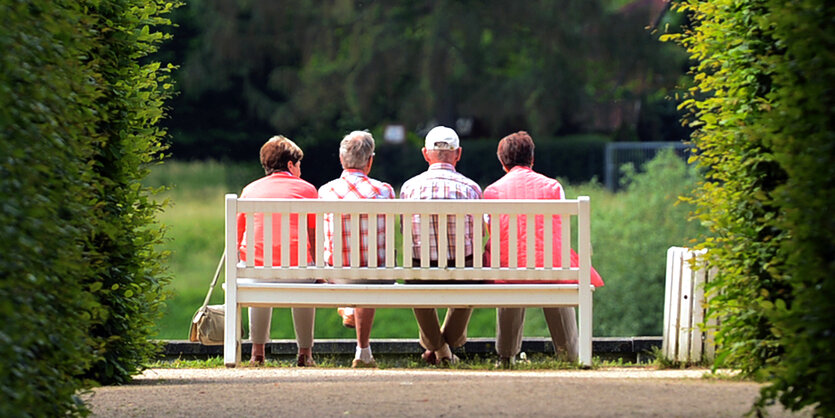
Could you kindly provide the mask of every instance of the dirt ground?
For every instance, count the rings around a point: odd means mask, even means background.
[[[380,370],[272,368],[151,369],[138,376],[132,385],[98,388],[84,397],[97,417],[149,417],[318,416],[323,417],[350,416],[376,417],[550,416],[591,416],[736,417],[744,415],[755,400],[760,386],[756,383],[703,377],[707,370],[665,370],[622,368],[587,370],[519,371],[395,369]],[[778,407],[769,410],[771,416],[808,416],[812,414],[790,414]]]

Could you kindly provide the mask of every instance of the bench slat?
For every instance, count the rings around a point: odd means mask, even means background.
[[[284,268],[280,270],[258,267],[245,268],[237,268],[238,279],[247,278],[265,280],[273,279],[277,281],[284,279],[363,279],[378,280],[382,279],[391,280],[395,279],[460,280],[579,280],[580,269],[527,269],[523,268],[517,269],[504,268],[500,269],[484,268],[480,269],[470,268],[423,268],[413,267],[375,268],[327,267],[319,269],[302,267]],[[276,279],[276,275],[280,275],[281,279]]]
[[[436,200],[368,199],[366,200],[337,200],[338,206],[343,213],[359,212],[366,213],[373,211],[389,213],[428,213],[450,215],[460,213],[465,214],[493,212],[507,214],[523,214],[528,213],[578,215],[577,201],[563,200],[445,200],[440,206]],[[329,213],[334,210],[333,200],[315,199],[238,199],[238,212],[314,213],[318,212]]]
[[[577,285],[500,285],[482,286],[460,285],[319,285],[244,283],[238,284],[238,299],[241,306],[312,307],[360,306],[364,307],[387,308],[436,307],[476,307],[481,308],[501,306],[506,307],[537,307],[576,306],[578,302]]]

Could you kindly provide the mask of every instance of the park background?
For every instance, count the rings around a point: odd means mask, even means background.
[[[735,368],[743,377],[765,382],[751,412],[759,415],[776,400],[793,411],[811,408],[816,415],[835,416],[835,377],[834,280],[835,219],[831,215],[835,170],[835,38],[832,29],[835,4],[825,0],[677,0],[671,14],[662,1],[554,1],[522,3],[456,1],[371,3],[355,0],[273,2],[249,0],[174,2],[166,0],[0,0],[4,28],[0,37],[0,226],[0,342],[0,416],[88,414],[79,393],[92,386],[129,383],[160,351],[158,315],[165,306],[186,306],[176,285],[186,282],[175,258],[199,250],[171,248],[181,230],[145,184],[172,184],[174,188],[158,196],[187,210],[185,173],[193,171],[208,189],[192,207],[214,211],[213,194],[238,189],[249,180],[253,149],[276,131],[287,134],[309,151],[307,178],[335,176],[335,143],[346,131],[365,126],[377,135],[390,123],[407,128],[407,141],[374,174],[395,184],[412,172],[407,166],[425,127],[440,123],[457,127],[470,154],[465,172],[481,182],[496,175],[492,146],[498,138],[518,128],[530,130],[540,147],[537,169],[566,182],[570,196],[588,191],[596,203],[595,218],[596,262],[610,284],[600,290],[596,322],[607,327],[606,313],[653,305],[633,294],[647,286],[629,278],[653,279],[638,268],[653,265],[649,242],[681,241],[657,235],[665,218],[680,226],[684,216],[667,216],[672,207],[692,215],[710,234],[692,234],[718,274],[706,287],[706,316],[717,320],[715,366]],[[692,170],[668,154],[640,175],[627,168],[624,185],[611,183],[599,196],[599,177],[578,174],[562,157],[590,169],[595,137],[609,145],[675,143],[689,135],[699,173],[697,184],[676,207],[663,186],[680,169],[686,178]],[[209,221],[195,224],[198,239],[212,240]],[[166,239],[158,221],[170,224]]]
[[[368,128],[378,141],[372,176],[390,183],[397,189],[407,179],[427,168],[419,152],[423,134],[436,123],[453,127],[461,134],[464,153],[457,169],[484,187],[503,175],[495,154],[498,138],[518,130],[529,130],[536,142],[535,170],[562,181],[569,197],[592,196],[594,263],[607,285],[595,292],[595,336],[661,335],[666,248],[688,245],[703,232],[697,222],[687,222],[692,207],[677,200],[695,187],[698,176],[681,147],[691,130],[682,124],[675,99],[684,85],[688,61],[682,47],[657,41],[659,35],[681,26],[687,20],[660,0],[613,0],[585,2],[510,3],[502,1],[474,2],[352,2],[194,1],[174,10],[172,36],[153,58],[180,65],[174,74],[177,95],[167,104],[168,162],[153,168],[146,185],[169,188],[159,197],[171,201],[159,219],[168,229],[165,245],[172,280],[163,318],[158,321],[159,339],[186,339],[191,316],[202,302],[222,250],[224,193],[239,193],[243,186],[264,174],[258,163],[258,150],[266,139],[278,133],[294,139],[305,151],[301,177],[318,187],[339,175],[338,142],[346,132]],[[379,310],[371,338],[413,338],[418,335],[414,318],[409,310]],[[334,309],[317,312],[316,338],[352,338],[353,331],[342,327]],[[468,334],[473,337],[495,336],[495,310],[475,310]],[[275,309],[271,337],[294,338],[288,309]],[[606,161],[606,148],[614,143],[645,144],[643,152]],[[527,336],[548,336],[541,310],[529,310],[525,330]],[[407,134],[402,142],[386,142],[385,128],[391,125],[402,126]],[[662,149],[677,145],[678,155],[665,153],[646,168],[661,143]],[[218,286],[211,303],[222,303],[222,291]]]

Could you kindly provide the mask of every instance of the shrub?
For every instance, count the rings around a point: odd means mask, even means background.
[[[161,101],[166,97],[165,72],[155,63],[139,63],[163,37],[148,28],[165,23],[159,16],[173,6],[160,1],[86,2],[3,0],[0,4],[4,21],[0,44],[4,52],[0,61],[0,222],[3,228],[0,262],[0,416],[57,416],[89,412],[77,396],[79,390],[96,383],[125,382],[155,351],[148,339],[161,299],[161,290],[166,280],[159,263],[161,254],[154,249],[162,234],[152,219],[160,206],[150,200],[150,191],[139,184],[149,165],[160,157],[162,132],[154,127],[162,113]]]
[[[788,2],[766,0],[697,2],[681,1],[677,7],[691,14],[695,25],[682,36],[667,37],[682,42],[694,60],[694,95],[682,104],[692,112],[692,126],[698,127],[692,138],[699,151],[698,162],[707,169],[705,180],[695,192],[696,216],[715,233],[715,238],[703,243],[721,274],[708,291],[715,295],[709,305],[709,315],[724,318],[717,332],[718,364],[742,368],[743,374],[770,380],[756,406],[760,408],[776,399],[794,411],[812,405],[817,415],[835,415],[835,403],[829,394],[835,381],[835,328],[829,316],[835,306],[835,285],[830,278],[833,272],[833,220],[829,212],[835,200],[831,193],[835,163],[833,149],[833,88],[835,81],[831,20],[835,5],[819,0]]]
[[[82,8],[73,1],[4,1],[0,4],[4,25],[0,39],[0,157],[0,264],[0,416],[55,416],[84,412],[85,408],[75,396],[78,389],[90,385],[79,377],[94,358],[87,331],[93,316],[100,315],[101,310],[84,281],[90,277],[89,263],[83,250],[84,237],[91,233],[93,226],[88,214],[92,207],[89,173],[86,164],[90,154],[89,138],[94,136],[95,114],[89,110],[98,96],[97,88],[88,82],[92,73],[76,58],[88,52],[89,44],[77,27],[85,19]]]
[[[679,197],[693,188],[700,177],[694,168],[686,164],[670,150],[664,150],[645,165],[639,174],[630,163],[623,167],[625,191],[607,196],[607,192],[569,189],[572,195],[580,193],[592,195],[592,233],[594,249],[593,264],[607,284],[595,294],[594,335],[612,336],[661,335],[665,288],[665,258],[667,249],[672,246],[689,246],[692,240],[704,234],[704,229],[697,222],[688,222],[688,213],[693,209],[691,205],[679,201]]]
[[[165,37],[163,33],[149,29],[170,23],[162,15],[169,12],[175,4],[161,0],[132,0],[117,2],[95,2],[86,9],[90,20],[90,30],[97,35],[89,64],[101,89],[101,96],[95,105],[99,116],[94,127],[100,135],[94,143],[95,153],[90,161],[94,181],[93,198],[97,201],[90,213],[95,227],[86,248],[95,270],[95,275],[86,283],[107,313],[97,318],[90,332],[95,348],[101,355],[88,371],[87,376],[103,384],[127,382],[160,348],[150,339],[155,330],[155,320],[160,317],[165,295],[163,286],[169,281],[161,263],[165,255],[157,249],[164,233],[154,219],[162,205],[151,199],[152,191],[142,186],[141,181],[149,173],[148,166],[161,159],[164,146],[161,141],[165,133],[156,126],[163,115],[163,100],[170,96],[169,68],[161,68],[160,63],[143,61]]]

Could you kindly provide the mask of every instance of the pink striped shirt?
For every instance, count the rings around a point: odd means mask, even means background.
[[[370,199],[393,199],[395,195],[392,187],[387,183],[372,179],[359,170],[351,169],[345,169],[339,178],[331,181],[319,188],[318,193],[320,199],[343,199],[347,200]],[[325,258],[329,264],[333,265],[333,214],[325,214],[324,218],[325,228],[325,239],[324,252]],[[368,215],[360,215],[360,257],[362,266],[368,266]],[[384,265],[386,245],[385,238],[385,216],[379,215],[377,222],[377,266]],[[343,216],[342,245],[342,257],[344,266],[349,265],[351,252],[350,243],[351,232],[350,225],[350,216]]]

